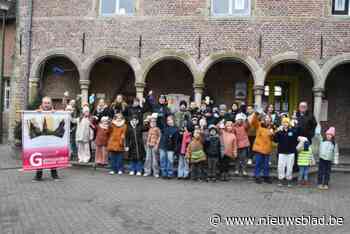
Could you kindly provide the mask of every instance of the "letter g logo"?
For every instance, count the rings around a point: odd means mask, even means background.
[[[30,155],[29,161],[31,166],[42,166],[43,160],[41,156],[43,155],[40,153],[34,153]]]

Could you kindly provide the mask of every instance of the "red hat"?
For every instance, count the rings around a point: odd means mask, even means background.
[[[326,132],[326,135],[330,135],[334,137],[335,137],[336,132],[334,127],[330,127]]]

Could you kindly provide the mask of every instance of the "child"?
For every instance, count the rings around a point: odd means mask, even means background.
[[[109,152],[111,160],[111,169],[110,174],[113,175],[116,173],[120,174],[119,175],[123,174],[123,158],[124,152],[129,150],[125,147],[125,140],[127,128],[124,117],[123,116],[120,112],[116,114],[113,120],[111,125],[110,136],[108,141],[107,148]]]
[[[299,185],[309,185],[308,178],[308,174],[309,168],[311,164],[312,158],[312,153],[313,155],[312,149],[308,140],[306,137],[298,137],[298,141],[299,141],[297,148],[298,153],[298,157],[297,164],[299,168],[299,174],[298,181]]]
[[[96,146],[95,163],[97,164],[104,165],[102,166],[107,165],[107,157],[108,153],[107,149],[107,145],[110,132],[109,125],[109,120],[108,116],[103,116],[101,119],[100,123],[97,125],[96,130],[96,137],[95,142]]]
[[[250,125],[256,129],[256,138],[254,143],[253,150],[255,153],[256,166],[255,167],[255,177],[256,183],[261,184],[262,180],[260,175],[263,167],[264,182],[271,184],[272,182],[269,176],[269,165],[270,155],[272,151],[272,138],[274,133],[273,131],[271,118],[267,115],[263,117],[262,121],[259,121],[258,118],[263,111],[260,111],[253,114]]]
[[[78,121],[77,125],[76,134],[76,139],[78,150],[78,159],[79,163],[88,163],[91,157],[90,148],[90,142],[93,138],[93,132],[92,125],[90,121],[90,112],[88,107],[84,105],[82,115]]]
[[[249,150],[250,144],[248,134],[248,125],[246,122],[247,118],[245,114],[241,113],[235,114],[236,125],[235,123],[234,127],[234,132],[236,136],[237,140],[238,153],[238,157],[236,159],[236,164],[235,175],[237,176],[240,174],[244,176],[247,176],[246,167],[247,161],[249,154]]]
[[[188,162],[185,157],[186,157],[186,151],[188,146],[191,141],[191,133],[186,126],[182,138],[181,147],[180,156],[179,154],[178,173],[178,179],[187,179],[189,174],[189,167]]]
[[[177,127],[175,126],[174,117],[171,115],[167,117],[167,124],[162,133],[160,147],[160,162],[162,177],[164,179],[171,179],[173,176],[173,169],[174,155],[177,151],[178,149],[179,137],[179,131]]]
[[[298,136],[297,135],[297,129],[290,126],[290,122],[289,118],[282,118],[282,126],[279,128],[274,137],[274,141],[278,144],[278,177],[279,181],[278,185],[281,186],[283,185],[283,180],[286,179],[287,181],[287,186],[290,187],[292,186],[292,175],[296,149]]]
[[[220,126],[221,154],[222,157],[220,161],[221,171],[221,176],[223,181],[228,181],[229,179],[229,173],[228,175],[230,161],[235,159],[237,156],[237,140],[235,135],[233,131],[233,122],[231,121],[226,121],[226,123],[221,122]]]
[[[129,171],[129,175],[135,175],[140,176],[142,175],[143,161],[145,153],[145,151],[143,141],[143,137],[142,133],[143,131],[143,127],[139,125],[139,116],[137,115],[133,115],[130,119],[130,120],[126,136],[126,145],[129,150],[129,158],[131,161],[130,169]]]
[[[335,129],[334,127],[330,127],[326,132],[326,139],[324,142],[321,137],[322,136],[318,136],[321,138],[320,142],[319,157],[320,157],[319,161],[318,180],[318,188],[327,190],[329,182],[331,170],[331,165],[333,161],[336,164],[338,164],[339,156],[338,144],[335,141]]]
[[[204,162],[206,159],[206,155],[203,148],[203,144],[202,140],[201,131],[200,129],[196,129],[193,134],[193,138],[190,144],[188,145],[187,150],[186,158],[188,159],[191,167],[191,176],[192,180],[204,180]]]
[[[152,174],[152,170],[153,172],[153,176],[157,178],[159,178],[159,167],[157,157],[158,153],[161,134],[160,130],[157,126],[157,115],[153,115],[150,119],[150,128],[148,132],[147,140],[146,145],[146,158],[144,168],[144,176],[148,176]]]
[[[220,159],[221,155],[221,144],[218,130],[215,125],[211,125],[209,128],[209,136],[206,138],[205,143],[205,152],[208,157],[208,180],[214,182],[216,182],[217,174],[217,168],[218,160]]]

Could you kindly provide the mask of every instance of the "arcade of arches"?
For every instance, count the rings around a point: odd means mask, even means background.
[[[334,125],[337,130],[337,138],[342,147],[349,148],[350,130],[350,80],[347,76],[350,72],[350,63],[342,64],[334,67],[329,74],[324,87],[313,88],[314,84],[311,72],[303,65],[296,62],[280,62],[273,66],[266,72],[265,83],[259,86],[254,85],[253,72],[243,63],[234,59],[221,60],[212,64],[205,72],[203,84],[199,84],[191,70],[185,63],[177,59],[165,58],[152,65],[145,76],[144,82],[136,77],[133,69],[128,63],[113,57],[103,57],[94,62],[85,81],[79,77],[79,68],[66,57],[62,55],[46,59],[41,65],[39,70],[40,78],[30,82],[37,84],[30,86],[31,92],[51,96],[59,109],[64,91],[69,91],[69,98],[75,98],[77,94],[82,94],[84,101],[92,92],[98,97],[104,97],[108,103],[112,101],[117,93],[125,95],[130,102],[133,96],[141,96],[152,89],[157,97],[160,94],[178,94],[198,102],[204,94],[211,96],[217,104],[224,103],[230,106],[233,102],[242,101],[252,105],[256,100],[260,100],[262,105],[273,104],[278,111],[291,112],[296,108],[299,101],[304,100],[308,102],[311,109],[320,111],[319,119],[323,127]]]

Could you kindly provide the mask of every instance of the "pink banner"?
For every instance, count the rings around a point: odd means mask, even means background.
[[[70,116],[68,112],[42,112],[24,111],[22,118],[22,130],[23,150],[22,154],[23,164],[23,170],[27,171],[31,171],[39,169],[61,168],[65,168],[69,166],[69,158],[70,152],[69,148],[70,132]]]

